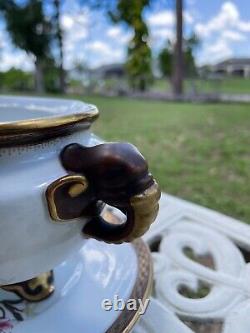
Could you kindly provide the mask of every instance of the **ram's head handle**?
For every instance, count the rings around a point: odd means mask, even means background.
[[[126,143],[106,143],[91,147],[84,147],[78,144],[72,144],[64,148],[61,154],[61,161],[64,168],[70,173],[71,181],[67,181],[67,176],[48,188],[47,195],[54,200],[54,207],[50,206],[51,214],[53,218],[53,207],[57,215],[61,220],[70,219],[81,216],[88,216],[92,217],[83,229],[83,233],[91,237],[108,242],[117,243],[132,241],[133,239],[141,236],[145,233],[157,216],[159,205],[160,191],[158,185],[148,170],[147,162],[137,149],[133,145]],[[112,224],[105,220],[100,214],[100,208],[104,203],[117,208],[126,215],[126,222],[118,225]],[[73,201],[69,204],[69,198]]]

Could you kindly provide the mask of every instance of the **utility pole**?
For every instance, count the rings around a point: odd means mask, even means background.
[[[183,0],[176,0],[176,38],[175,47],[174,60],[173,67],[174,65],[173,80],[173,91],[176,96],[178,96],[182,95],[183,91]]]

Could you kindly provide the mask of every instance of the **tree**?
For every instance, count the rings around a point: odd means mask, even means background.
[[[199,40],[195,34],[193,34],[188,38],[183,40],[183,77],[191,77],[195,76],[196,72],[196,67],[194,53],[195,49],[199,46]],[[160,53],[158,58],[159,62],[159,67],[163,77],[168,78],[173,77],[174,70],[173,69],[174,58],[175,54],[174,49],[174,44],[168,41],[167,47],[163,49]]]
[[[50,51],[51,35],[51,25],[45,16],[41,0],[29,0],[23,4],[18,4],[13,0],[0,0],[0,10],[4,15],[6,22],[6,28],[10,35],[14,45],[26,51],[26,52],[34,57],[35,67],[35,74],[36,90],[41,93],[44,91],[44,78],[43,67],[45,62],[51,55]]]
[[[159,68],[161,72],[163,77],[168,78],[172,76],[172,72],[173,56],[173,49],[172,45],[170,41],[168,41],[167,47],[163,49],[162,50],[159,55],[158,59],[159,63]]]
[[[64,61],[63,42],[63,32],[60,24],[61,12],[61,1],[59,0],[54,0],[55,16],[55,33],[59,51],[59,88],[60,92],[64,93],[66,88],[65,81]]]
[[[133,29],[134,35],[131,41],[129,42],[127,59],[126,68],[130,84],[134,90],[145,91],[148,86],[152,80],[152,71],[151,67],[152,57],[151,51],[148,43],[149,35],[148,29],[146,24],[143,19],[143,11],[145,7],[149,5],[150,0],[118,0],[115,11],[110,14],[114,22],[124,22]]]
[[[26,92],[28,91],[32,91],[34,86],[34,78],[32,74],[32,73],[25,72],[19,69],[14,68],[10,68],[8,71],[4,72],[0,72],[0,87],[2,91],[22,91]]]
[[[176,34],[175,53],[174,62],[173,83],[173,91],[175,95],[181,95],[183,92],[183,0],[176,0]]]
[[[192,77],[196,75],[196,68],[194,52],[197,47],[199,46],[200,42],[200,41],[196,35],[194,34],[192,34],[188,39],[184,39],[184,49],[183,53],[184,59],[184,72],[185,76],[190,77]]]

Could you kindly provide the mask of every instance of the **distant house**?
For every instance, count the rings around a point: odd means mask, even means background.
[[[246,78],[250,77],[250,58],[232,58],[218,63],[217,64],[210,67],[210,73],[226,76],[226,75],[233,76],[245,77]]]
[[[124,64],[121,64],[117,63],[119,64],[114,64],[104,65],[92,70],[92,76],[99,79],[119,79],[124,78],[125,74],[125,71]]]

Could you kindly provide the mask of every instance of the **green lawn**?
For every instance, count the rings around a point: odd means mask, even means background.
[[[185,80],[185,92],[192,92],[195,88],[197,92],[202,93],[217,93],[250,94],[250,79],[238,78],[227,78],[219,80],[203,80],[199,79],[193,80]],[[160,91],[171,91],[171,86],[169,81],[165,80],[156,80],[151,90]]]
[[[94,126],[94,131],[106,140],[129,141],[137,145],[149,161],[150,167],[161,186],[162,190],[243,220],[250,223],[250,207],[249,203],[250,195],[250,105],[222,104],[185,104],[141,101],[113,98],[90,97],[83,100],[96,104],[100,110],[100,117]]]

